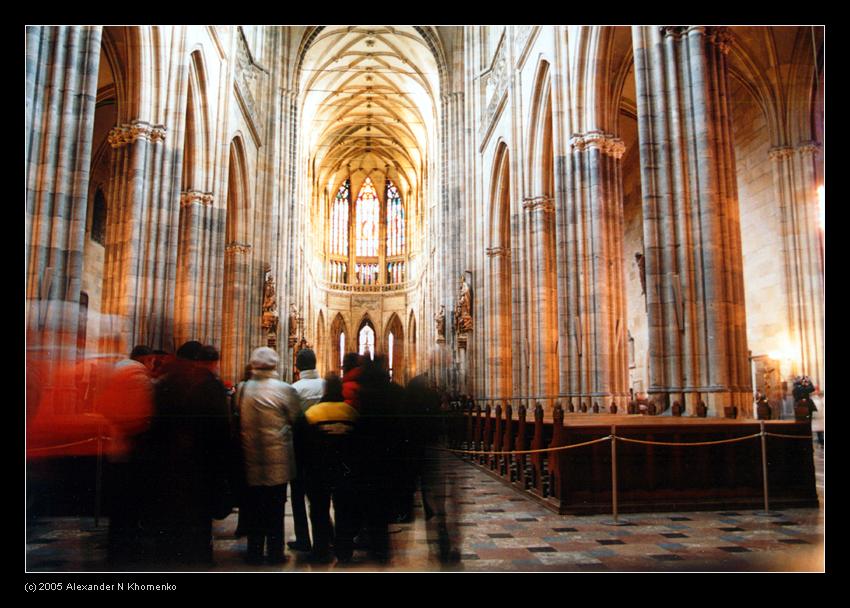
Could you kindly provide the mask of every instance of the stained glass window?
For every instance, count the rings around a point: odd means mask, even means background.
[[[393,374],[393,366],[394,344],[394,336],[391,331],[388,336],[388,363],[390,379],[392,380]]]
[[[389,180],[387,180],[387,189],[386,193],[387,207],[387,255],[390,256],[402,255],[404,253],[405,241],[405,224],[404,209],[399,192],[395,185]]]
[[[355,268],[356,274],[356,282],[361,285],[373,285],[378,283],[378,264],[366,264],[358,263]]]
[[[345,333],[341,331],[339,338],[339,348],[340,364],[340,368],[342,368],[344,356],[346,351],[345,350]]]
[[[356,256],[378,256],[379,216],[379,202],[376,191],[370,178],[367,177],[358,195],[356,205]]]
[[[350,181],[346,179],[339,189],[334,200],[331,217],[331,254],[348,256],[348,238],[350,191]]]
[[[364,355],[368,354],[372,360],[374,359],[375,331],[368,325],[364,325],[359,334],[359,354]]]

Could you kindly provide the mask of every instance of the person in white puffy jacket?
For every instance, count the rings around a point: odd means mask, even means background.
[[[265,557],[272,563],[284,562],[284,514],[287,484],[297,476],[293,438],[294,427],[301,412],[299,398],[292,386],[280,380],[277,372],[278,354],[270,348],[262,347],[253,351],[250,361],[251,377],[237,394],[246,482],[246,495],[242,506],[247,542],[247,562],[258,563]]]

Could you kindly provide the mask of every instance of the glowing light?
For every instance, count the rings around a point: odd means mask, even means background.
[[[824,186],[822,185],[817,188],[819,208],[819,214],[820,226],[821,230],[825,230],[825,197]]]
[[[801,356],[799,348],[793,346],[787,343],[779,349],[773,350],[768,352],[768,358],[779,361],[785,361],[800,362]]]

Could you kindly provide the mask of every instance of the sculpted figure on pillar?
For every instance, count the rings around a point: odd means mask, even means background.
[[[288,319],[289,339],[290,346],[294,346],[297,341],[298,325],[299,314],[296,306],[293,302],[290,307],[289,320]]]
[[[266,267],[266,273],[264,285],[263,311],[262,320],[262,326],[267,331],[270,336],[274,336],[277,331],[278,321],[275,282],[270,267]]]
[[[437,343],[445,342],[445,306],[441,304],[440,309],[436,314],[435,319],[436,326],[437,332]]]
[[[464,334],[472,330],[471,301],[471,295],[469,285],[467,284],[465,275],[461,276],[458,299],[455,311],[455,317],[454,321],[455,327],[456,334]]]

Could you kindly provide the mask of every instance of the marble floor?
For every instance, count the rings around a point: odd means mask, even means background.
[[[392,556],[388,563],[376,563],[363,551],[356,551],[351,563],[310,564],[306,554],[288,551],[288,560],[282,565],[249,566],[242,559],[246,540],[234,538],[236,515],[214,524],[214,564],[207,572],[287,571],[292,572],[435,572],[439,571],[488,572],[824,572],[824,450],[815,446],[817,479],[821,508],[776,510],[768,513],[749,511],[643,513],[620,515],[616,526],[610,515],[561,516],[522,496],[475,467],[451,456],[445,460],[449,522],[460,562],[442,565],[436,557],[437,545],[432,523],[427,525],[420,505],[412,523],[391,525]],[[107,522],[101,518],[98,526],[89,518],[45,518],[33,523],[27,532],[26,572],[112,572],[105,554]],[[286,531],[293,531],[291,513],[286,514]]]

